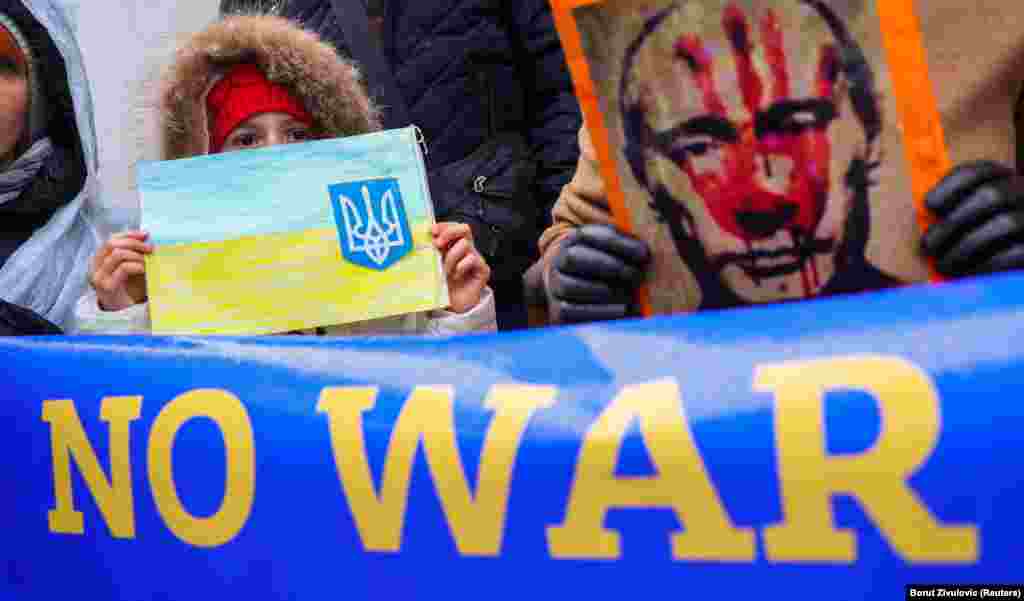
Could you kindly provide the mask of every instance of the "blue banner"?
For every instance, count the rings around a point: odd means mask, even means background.
[[[1021,580],[1024,433],[1024,357],[1018,337],[1024,323],[1024,276],[1007,277],[787,305],[609,324],[447,339],[165,338],[65,338],[0,340],[0,449],[3,599],[177,599],[552,598],[740,598],[744,596],[856,599],[898,599],[910,583],[1010,583]]]

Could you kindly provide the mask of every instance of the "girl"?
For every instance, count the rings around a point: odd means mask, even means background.
[[[194,37],[178,54],[165,80],[161,96],[162,156],[164,160],[366,133],[380,129],[379,118],[360,81],[356,69],[313,34],[278,16],[235,16],[221,20]],[[433,242],[443,255],[451,302],[449,310],[381,319],[351,325],[317,329],[318,334],[347,334],[492,331],[496,329],[493,295],[487,285],[491,270],[474,246],[468,225],[441,222],[433,227]],[[92,263],[91,292],[81,299],[76,308],[79,330],[95,332],[145,332],[150,329],[146,303],[144,255],[153,251],[145,232],[133,231],[113,236],[97,253]]]

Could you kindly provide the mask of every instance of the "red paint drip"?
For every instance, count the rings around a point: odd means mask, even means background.
[[[805,261],[800,268],[801,281],[803,292],[803,297],[808,298],[811,294],[812,289],[811,287],[810,276],[808,272],[808,267]],[[797,230],[789,230],[792,245],[796,248],[799,248],[801,239],[803,237]]]
[[[812,284],[816,292],[821,285],[821,280],[819,270],[816,262],[813,256],[809,258],[809,265],[811,270]]]
[[[745,240],[746,249],[748,256],[753,252],[753,248],[752,241],[748,239]],[[755,274],[751,274],[751,278],[755,285],[760,286],[760,278]]]

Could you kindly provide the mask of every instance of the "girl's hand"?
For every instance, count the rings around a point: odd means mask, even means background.
[[[449,291],[451,312],[461,314],[470,311],[479,303],[484,289],[487,285],[491,274],[491,268],[475,248],[471,230],[467,224],[445,222],[432,225],[433,243],[442,255]]]
[[[144,256],[153,253],[153,246],[146,242],[150,234],[140,231],[129,231],[113,235],[100,249],[94,257],[90,277],[90,283],[96,292],[100,309],[107,311],[118,311],[146,301],[147,297],[146,292]]]

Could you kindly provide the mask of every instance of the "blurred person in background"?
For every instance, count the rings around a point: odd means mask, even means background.
[[[11,334],[50,334],[73,328],[72,317],[74,305],[87,287],[86,267],[100,240],[89,211],[94,200],[96,153],[91,101],[78,47],[64,14],[56,3],[46,0],[0,0],[0,300],[0,332]]]

